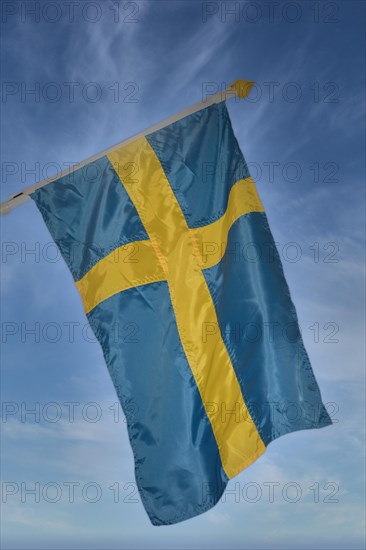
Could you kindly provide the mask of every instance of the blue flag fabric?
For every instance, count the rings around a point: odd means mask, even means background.
[[[134,454],[136,480],[143,504],[153,525],[171,524],[193,517],[209,509],[218,502],[229,480],[257,459],[274,439],[297,430],[322,427],[331,424],[301,338],[296,313],[264,210],[233,132],[225,103],[221,102],[190,115],[160,130],[121,147],[92,163],[35,191],[32,196],[75,281],[89,322],[102,347],[106,363],[127,421],[129,437]]]

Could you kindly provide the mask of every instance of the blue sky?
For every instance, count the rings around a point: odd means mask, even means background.
[[[29,13],[35,2],[4,2],[2,16],[2,200],[70,163],[78,162],[200,100],[204,92],[244,77],[257,83],[248,100],[227,102],[233,126],[260,193],[281,256],[307,348],[322,394],[335,422],[330,428],[291,434],[272,443],[263,457],[229,483],[227,496],[210,512],[173,527],[151,527],[135,489],[132,457],[124,421],[98,344],[94,342],[69,271],[58,256],[34,203],[27,203],[2,219],[2,311],[2,465],[3,497],[2,544],[3,548],[319,548],[364,548],[364,539],[364,233],[364,88],[364,2],[239,2],[236,15],[227,13],[233,2],[77,2],[72,15],[66,2],[39,2],[39,14]],[[39,502],[25,490],[39,486]],[[40,419],[23,411],[40,407]],[[274,483],[274,503],[269,496],[270,483]],[[69,496],[74,481],[74,500]]]

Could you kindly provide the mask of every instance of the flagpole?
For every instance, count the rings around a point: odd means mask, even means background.
[[[234,97],[244,98],[249,94],[254,82],[241,80],[237,80],[225,89],[214,94],[199,102],[198,102],[183,110],[141,132],[130,137],[73,166],[49,178],[47,178],[35,184],[24,189],[0,204],[0,214],[3,215],[10,213],[13,209],[30,200],[30,194],[36,190],[64,176],[68,175],[90,163],[95,161],[104,156],[109,154],[116,149],[133,141],[163,128],[166,126],[213,104],[221,102]]]

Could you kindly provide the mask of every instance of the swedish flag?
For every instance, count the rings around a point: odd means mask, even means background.
[[[101,345],[108,368],[127,420],[129,436],[135,459],[135,474],[141,498],[152,523],[156,525],[176,523],[202,513],[217,503],[229,480],[255,461],[275,438],[296,430],[321,427],[331,424],[301,338],[296,314],[263,207],[233,132],[225,101],[205,108],[144,137],[133,140],[96,161],[35,191],[32,195],[72,274],[90,324]]]

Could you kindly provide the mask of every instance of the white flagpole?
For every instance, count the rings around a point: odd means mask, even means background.
[[[221,102],[234,97],[244,98],[249,94],[254,82],[241,80],[237,80],[225,89],[212,95],[201,101],[154,125],[139,133],[134,135],[87,159],[74,166],[24,189],[20,192],[11,196],[7,201],[0,203],[0,215],[10,214],[11,210],[30,200],[30,194],[36,190],[66,175],[68,175],[90,163],[97,160],[110,153],[116,149],[133,141],[163,128],[166,126],[213,104]]]

